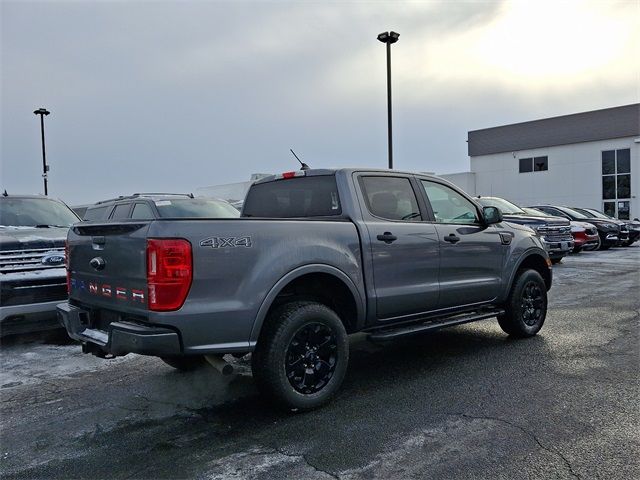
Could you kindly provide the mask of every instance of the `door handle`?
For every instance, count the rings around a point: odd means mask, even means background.
[[[397,240],[397,236],[394,235],[390,232],[383,232],[385,233],[381,235],[377,235],[377,240],[385,242],[387,244],[389,244]]]
[[[460,238],[454,234],[452,233],[448,234],[450,235],[444,237],[444,241],[454,244],[461,240],[460,239]]]

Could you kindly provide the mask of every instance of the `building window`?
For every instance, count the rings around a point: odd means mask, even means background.
[[[521,173],[525,173],[532,172],[533,170],[533,159],[531,158],[522,158],[520,159],[519,160],[519,172]]]
[[[631,178],[630,149],[623,149],[602,151],[602,189],[603,209],[606,214],[621,219],[630,219],[630,204],[629,200],[631,197]]]
[[[533,158],[521,158],[520,161],[520,173],[534,172],[533,171]]]
[[[534,171],[547,171],[548,169],[548,157],[546,156],[542,156],[540,157],[534,157],[533,161],[534,167]]]
[[[535,157],[523,158],[519,159],[519,173],[525,173],[541,171],[548,171],[548,156],[541,156],[539,157]]]

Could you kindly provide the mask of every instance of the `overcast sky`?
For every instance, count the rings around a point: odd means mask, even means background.
[[[50,164],[50,194],[76,205],[136,191],[186,192],[203,186],[244,181],[254,172],[281,172],[297,168],[288,150],[292,147],[312,167],[370,166],[387,167],[385,46],[375,40],[378,33],[393,29],[402,35],[392,49],[395,166],[400,169],[445,173],[468,170],[466,139],[468,130],[638,102],[640,95],[640,5],[639,1],[411,2],[75,2],[13,2],[1,0],[1,152],[0,187],[14,193],[40,193],[42,189],[39,122],[32,110],[42,106],[53,112],[46,119],[47,158]]]

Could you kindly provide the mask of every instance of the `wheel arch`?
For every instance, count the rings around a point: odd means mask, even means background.
[[[524,268],[529,268],[537,271],[542,277],[545,283],[547,291],[550,290],[552,283],[552,272],[550,264],[548,263],[549,259],[546,254],[535,250],[526,253],[522,256],[511,273],[508,285],[507,294],[511,289],[514,281],[515,281],[518,271]]]
[[[250,339],[250,344],[253,348],[257,342],[265,320],[272,309],[289,300],[300,299],[310,299],[326,305],[335,310],[345,326],[348,334],[359,330],[363,327],[365,319],[365,308],[361,293],[347,274],[335,267],[323,264],[314,264],[296,268],[285,275],[273,286],[261,304],[252,328]],[[319,283],[323,286],[321,292],[314,290]]]

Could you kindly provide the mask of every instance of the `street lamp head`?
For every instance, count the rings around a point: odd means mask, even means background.
[[[377,37],[377,39],[383,43],[385,43],[392,44],[397,42],[399,38],[400,34],[392,31],[390,32],[386,32],[380,33]]]
[[[33,113],[37,115],[45,115],[45,116],[50,114],[50,112],[44,108],[40,108],[36,110]]]

